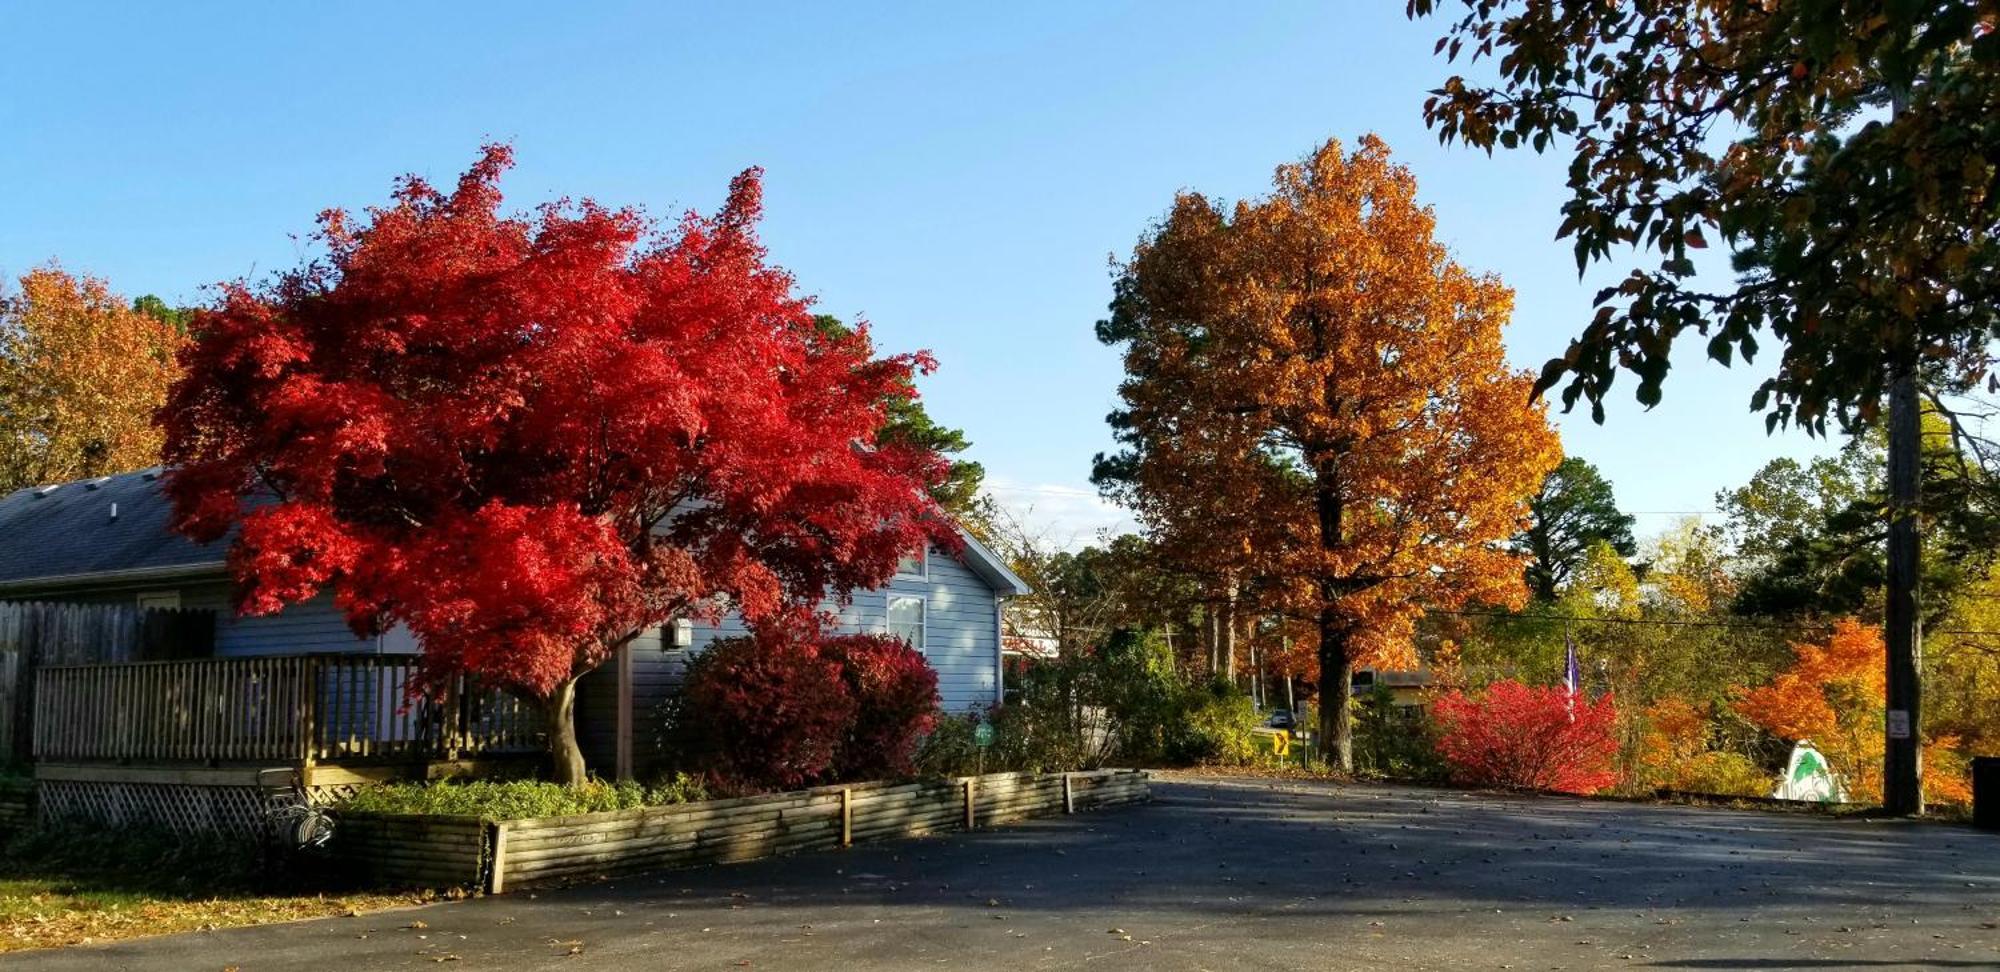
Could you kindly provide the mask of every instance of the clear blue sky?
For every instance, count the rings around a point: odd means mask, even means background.
[[[1509,351],[1526,368],[1558,352],[1588,317],[1592,287],[1578,281],[1567,245],[1555,240],[1563,160],[1439,147],[1420,119],[1423,94],[1449,73],[1430,53],[1438,25],[1404,21],[1402,0],[1260,4],[1078,3],[987,5],[740,4],[494,5],[427,4],[15,6],[0,44],[0,273],[11,277],[52,258],[134,294],[200,302],[207,284],[296,264],[317,210],[379,203],[400,172],[450,180],[493,138],[517,147],[509,197],[523,208],[561,194],[643,206],[659,215],[717,205],[729,176],[752,164],[767,169],[767,244],[828,313],[870,318],[884,349],[931,348],[944,368],[922,387],[935,417],[967,430],[1003,497],[1071,530],[1104,519],[1087,495],[1090,456],[1110,445],[1102,418],[1114,405],[1118,359],[1091,336],[1111,292],[1109,266],[1183,186],[1230,198],[1262,192],[1272,167],[1329,138],[1380,132],[1417,175],[1446,241],[1468,267],[1497,272],[1519,292]],[[1688,344],[1661,407],[1646,413],[1624,396],[1601,429],[1580,414],[1559,419],[1567,450],[1601,465],[1646,532],[1668,525],[1667,511],[1700,511],[1774,455],[1825,451],[1799,434],[1767,437],[1746,399],[1765,368],[1722,370]]]

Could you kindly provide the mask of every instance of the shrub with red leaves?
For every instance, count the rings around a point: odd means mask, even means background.
[[[932,730],[939,701],[936,670],[902,638],[885,635],[854,635],[829,638],[822,645],[822,655],[841,664],[843,681],[857,704],[854,726],[836,758],[836,769],[841,779],[869,779],[912,775],[918,741]]]
[[[790,632],[773,630],[750,637],[717,640],[690,662],[684,687],[686,716],[700,736],[711,770],[729,788],[747,790],[792,788],[820,782],[827,776],[856,719],[856,702],[842,675],[841,663],[824,655],[815,640]]]
[[[1476,698],[1455,691],[1436,701],[1433,710],[1441,733],[1437,749],[1451,768],[1454,780],[1465,784],[1592,794],[1612,784],[1617,778],[1612,766],[1619,747],[1615,735],[1616,709],[1610,695],[1595,701],[1576,699],[1573,714],[1568,694],[1563,687],[1529,687],[1511,679],[1492,684]]]

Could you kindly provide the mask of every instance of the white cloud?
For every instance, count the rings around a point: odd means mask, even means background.
[[[1073,549],[1097,542],[1101,535],[1135,532],[1140,528],[1129,512],[1103,499],[1093,487],[1054,483],[1021,483],[993,475],[986,480],[985,489],[1007,514],[1011,515],[1030,533],[1042,536],[1055,545]]]

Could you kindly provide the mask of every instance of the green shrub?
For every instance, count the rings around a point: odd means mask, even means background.
[[[973,774],[978,763],[978,751],[975,740],[976,729],[982,719],[979,713],[939,714],[931,731],[919,744],[915,761],[918,774],[925,777],[947,777]]]
[[[1386,779],[1427,782],[1439,781],[1447,777],[1447,768],[1437,749],[1437,727],[1425,708],[1418,706],[1396,706],[1392,692],[1386,685],[1377,684],[1371,691],[1354,698],[1354,760],[1357,771]]]
[[[1229,685],[1218,682],[1184,696],[1173,730],[1169,735],[1165,756],[1173,762],[1245,765],[1270,761],[1273,756],[1254,731],[1262,725],[1252,699]]]
[[[632,782],[612,783],[594,780],[573,788],[541,781],[485,781],[384,784],[363,789],[339,806],[342,811],[366,813],[481,816],[490,819],[516,819],[557,816],[696,802],[709,798],[702,780],[682,773],[657,785],[647,786]]]
[[[1748,756],[1730,751],[1706,751],[1681,764],[1670,783],[1670,788],[1687,792],[1727,796],[1769,797],[1773,791],[1777,774],[1764,769]]]

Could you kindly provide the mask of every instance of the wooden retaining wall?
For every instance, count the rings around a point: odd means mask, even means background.
[[[356,870],[356,876],[377,886],[449,888],[481,886],[489,870],[492,823],[476,816],[347,814],[340,817],[334,833],[342,855]]]
[[[0,777],[0,837],[29,827],[35,821],[35,800],[36,790],[34,781],[30,778]]]
[[[938,781],[855,784],[666,807],[497,822],[465,818],[347,815],[336,835],[370,881],[384,885],[481,887],[496,892],[659,869],[748,860],[803,851],[833,849],[855,842],[899,838],[998,825],[1020,819],[1143,802],[1151,797],[1146,773],[1133,769],[1063,774],[1006,773]]]

